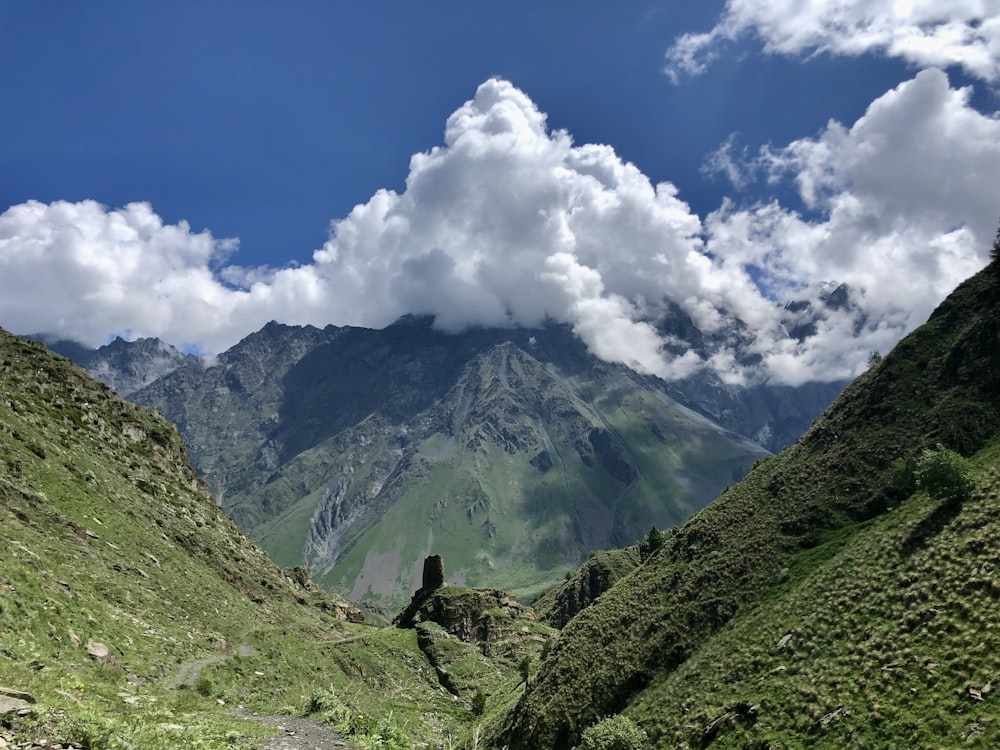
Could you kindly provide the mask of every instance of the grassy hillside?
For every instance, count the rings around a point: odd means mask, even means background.
[[[594,552],[583,565],[571,574],[567,573],[565,582],[551,589],[533,602],[533,607],[541,620],[555,627],[562,628],[577,614],[595,601],[617,581],[635,569],[641,562],[639,546]]]
[[[856,644],[886,636],[890,624],[914,629],[938,592],[929,588],[914,601],[894,592],[886,595],[887,613],[879,613],[879,599],[851,613],[852,597],[900,583],[900,576],[936,575],[951,581],[958,571],[937,570],[934,549],[921,548],[953,528],[973,527],[996,512],[996,493],[989,480],[996,455],[992,443],[1000,428],[1000,289],[995,269],[989,269],[959,287],[925,325],[906,338],[882,362],[852,384],[797,445],[762,463],[747,477],[670,536],[660,551],[568,624],[531,690],[495,731],[493,742],[516,748],[569,748],[597,718],[626,710],[644,721],[663,746],[708,744],[725,732],[704,730],[716,717],[726,726],[754,724],[766,729],[759,747],[801,746],[804,717],[794,715],[795,702],[745,700],[733,696],[765,677],[764,668],[798,649],[830,649],[828,684],[835,684],[838,672],[866,682],[869,698],[878,692],[859,659],[894,658],[895,640],[873,641],[871,651]],[[893,461],[939,444],[977,458],[979,488],[974,500],[954,519],[943,518],[893,481]],[[966,618],[967,629],[946,625],[932,634],[949,659],[972,662],[997,645],[987,622],[998,620],[997,598],[975,581],[989,580],[982,566],[995,564],[988,532],[966,548],[944,547],[950,556],[968,561],[962,605],[937,622]],[[776,611],[806,615],[833,624],[825,645],[802,625],[794,630],[779,658],[773,653],[784,634],[761,627],[741,653],[759,656],[737,680],[726,664],[729,654],[721,640],[755,615],[777,625]],[[877,550],[888,556],[899,539],[915,539],[907,561],[890,568],[864,556]],[[957,672],[925,698],[943,707],[956,704]],[[954,725],[929,722],[920,728],[934,744],[951,745]],[[860,726],[875,716],[852,701],[853,719],[841,726]],[[983,696],[981,682],[992,676],[970,669],[963,678]],[[923,653],[902,654],[909,679],[916,679],[914,663]],[[822,708],[841,694],[815,687]],[[857,582],[831,594],[847,574],[858,576]],[[808,675],[788,689],[812,684]],[[738,747],[747,737],[736,733],[732,742]],[[820,725],[832,726],[846,710]]]
[[[1000,707],[994,689],[1000,686],[1000,573],[995,552],[1000,546],[1000,441],[995,441],[972,461],[977,489],[957,514],[924,493],[916,494],[883,516],[845,529],[809,554],[799,555],[786,580],[750,612],[735,618],[677,669],[656,679],[627,709],[663,747],[779,747],[797,744],[828,748],[899,747],[1000,747]]]
[[[177,432],[154,412],[127,403],[42,346],[0,332],[0,685],[28,693],[37,701],[25,716],[0,716],[0,739],[45,737],[97,750],[116,748],[256,748],[269,729],[230,712],[237,704],[268,713],[310,713],[340,723],[356,747],[408,747],[421,741],[437,745],[471,730],[469,699],[448,694],[413,631],[353,625],[342,620],[351,606],[311,584],[299,571],[282,571],[221,512],[189,465]],[[518,680],[516,665],[499,661],[491,682],[509,693]]]

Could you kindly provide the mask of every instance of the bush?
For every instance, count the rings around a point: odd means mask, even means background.
[[[310,697],[304,712],[306,716],[314,716],[329,724],[346,729],[349,723],[351,711],[331,689],[321,689],[313,693]]]
[[[202,675],[198,678],[194,684],[194,690],[200,695],[204,697],[211,697],[215,692],[215,686],[210,677]]]
[[[647,560],[658,550],[665,544],[665,534],[658,529],[654,523],[646,537],[640,544],[640,558],[643,563]]]
[[[914,475],[917,487],[936,500],[951,503],[962,503],[970,497],[975,485],[965,458],[952,451],[939,446],[937,450],[925,450],[918,459]]]
[[[649,746],[649,741],[646,732],[631,719],[623,715],[618,715],[606,718],[584,731],[577,750],[646,750]]]
[[[542,648],[540,655],[540,659],[543,661],[547,659],[551,652],[554,647],[554,639],[549,638],[545,641]]]
[[[473,716],[480,716],[484,714],[486,706],[486,695],[482,688],[477,688],[476,692],[472,698],[471,709]]]

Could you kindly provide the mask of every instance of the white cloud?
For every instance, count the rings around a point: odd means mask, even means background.
[[[1000,0],[841,0],[837,2],[803,2],[799,0],[728,0],[722,18],[710,32],[680,36],[667,53],[667,72],[676,83],[682,74],[699,74],[717,57],[719,45],[752,33],[757,36],[768,53],[793,56],[820,53],[839,55],[857,55],[875,53],[897,58],[921,67],[959,66],[971,76],[990,82],[1000,81]]]
[[[848,375],[861,370],[868,350],[886,351],[904,334],[923,321],[945,295],[985,264],[996,219],[995,175],[1000,174],[1000,120],[970,108],[968,89],[951,89],[945,73],[930,68],[877,99],[850,129],[832,121],[818,137],[796,141],[781,149],[764,148],[756,162],[767,169],[772,179],[793,178],[807,207],[821,214],[816,221],[772,202],[738,209],[729,202],[705,219],[709,250],[729,264],[754,267],[763,286],[784,299],[806,280],[834,279],[847,283],[861,295],[856,299],[868,322],[860,332],[853,332],[850,315],[834,315],[820,326],[819,333],[802,344],[771,335],[757,339],[767,372],[788,383],[821,377],[823,371]]]
[[[818,220],[804,217],[774,202],[742,207],[728,202],[701,222],[669,183],[655,184],[606,145],[574,145],[568,132],[547,130],[545,117],[525,94],[506,81],[489,80],[447,120],[444,145],[412,157],[405,192],[381,191],[331,226],[329,239],[309,264],[276,270],[234,266],[235,242],[163,222],[146,203],[111,210],[93,202],[15,205],[0,216],[0,325],[22,332],[51,332],[97,345],[116,333],[155,337],[217,353],[272,319],[292,324],[384,326],[404,313],[431,314],[446,331],[477,325],[537,325],[549,318],[569,324],[597,356],[669,378],[684,376],[700,366],[713,367],[728,383],[763,377],[787,382],[848,377],[863,370],[869,349],[887,350],[961,280],[984,264],[995,220],[989,182],[1000,170],[1000,121],[970,109],[967,90],[952,90],[941,71],[926,71],[883,96],[850,128],[832,122],[819,136],[763,151],[753,162],[775,180],[793,180]],[[726,345],[712,352],[706,364],[692,352],[673,357],[652,324],[665,297],[677,302],[704,331],[724,338],[731,325],[723,310],[741,317],[762,364],[748,369]],[[854,308],[822,312],[811,337],[790,339],[775,300],[810,298],[819,310],[823,279],[849,282]],[[866,320],[858,336],[858,314]]]

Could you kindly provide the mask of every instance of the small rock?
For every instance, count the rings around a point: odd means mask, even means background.
[[[98,660],[106,660],[110,655],[110,650],[105,644],[97,642],[88,642],[86,649],[87,654]]]
[[[12,714],[19,714],[19,712],[26,709],[29,703],[21,699],[0,695],[0,717]]]
[[[839,718],[846,713],[842,705],[836,710],[825,715],[817,722],[824,728],[825,728],[831,723]]]
[[[779,651],[785,649],[789,644],[792,638],[792,634],[788,633],[778,640],[776,644],[776,647]]]
[[[79,646],[82,644],[82,641],[72,628],[68,628],[68,635],[70,639],[74,645]]]
[[[30,694],[26,692],[6,687],[0,687],[0,696],[5,696],[14,699],[18,699],[30,704],[36,703],[36,699]]]
[[[35,559],[40,559],[37,554],[36,554],[25,546],[24,544],[16,540],[11,542],[13,546],[19,549]]]

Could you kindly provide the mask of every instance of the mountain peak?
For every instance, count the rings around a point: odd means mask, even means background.
[[[390,324],[387,328],[400,327],[407,327],[405,326],[416,327],[429,328],[434,325],[435,316],[431,315],[420,315],[407,313],[398,318]]]

